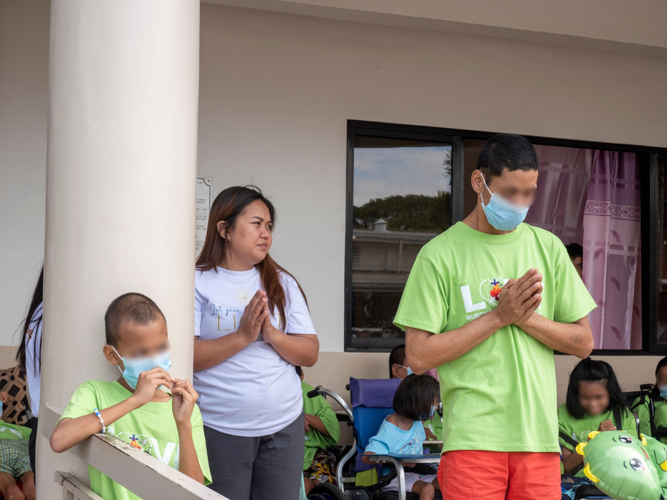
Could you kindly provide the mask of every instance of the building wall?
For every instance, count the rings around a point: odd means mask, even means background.
[[[47,119],[48,103],[49,1],[23,2],[19,0],[0,0],[0,345],[10,345],[19,340],[18,328],[24,316],[43,262],[44,248]],[[0,363],[7,357],[0,351]]]
[[[305,375],[312,385],[324,384],[342,392],[348,376],[386,377],[386,354],[343,353],[346,123],[350,119],[478,130],[512,132],[551,137],[667,147],[667,108],[663,82],[667,80],[667,61],[662,58],[544,44],[525,41],[339,21],[202,4],[199,175],[212,176],[215,193],[230,185],[256,183],[274,200],[278,213],[273,256],[299,279],[305,289],[321,343],[320,362]],[[42,259],[48,63],[48,8],[43,3],[2,0],[0,4],[0,235],[0,345],[12,346],[12,333],[20,321]],[[618,371],[625,389],[651,380],[657,357],[606,357]],[[575,359],[559,355],[556,359],[560,398]],[[9,347],[0,350],[0,363],[9,362]]]

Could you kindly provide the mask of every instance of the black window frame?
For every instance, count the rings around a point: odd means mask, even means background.
[[[498,132],[489,132],[352,120],[347,121],[346,221],[345,240],[344,331],[344,352],[389,352],[394,346],[404,343],[404,339],[352,339],[353,200],[354,188],[354,141],[355,135],[446,143],[452,144],[452,225],[464,219],[464,170],[463,159],[465,138],[485,140]],[[658,170],[658,156],[667,154],[667,148],[575,140],[525,135],[532,143],[542,145],[596,149],[637,153],[640,167],[642,221],[641,226],[642,292],[642,350],[595,349],[592,355],[634,356],[667,354],[667,344],[657,344],[657,280],[650,278],[657,276]]]

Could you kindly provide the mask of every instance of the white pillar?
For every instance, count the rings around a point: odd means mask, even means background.
[[[195,210],[199,60],[199,0],[51,0],[49,111],[47,179],[44,333],[41,405],[65,407],[75,389],[87,379],[115,379],[120,373],[103,359],[104,313],[111,300],[125,292],[138,291],[154,299],[166,315],[172,349],[173,375],[192,378]],[[78,459],[52,453],[46,436],[40,432],[38,443],[38,498],[60,498],[54,480],[54,470],[70,470],[87,483],[85,468]]]

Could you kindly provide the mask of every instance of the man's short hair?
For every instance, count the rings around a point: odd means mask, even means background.
[[[481,171],[488,185],[493,177],[501,176],[506,167],[509,171],[520,170],[538,170],[539,164],[537,155],[533,146],[525,137],[515,134],[498,134],[491,137],[483,146],[477,162],[477,169]]]
[[[393,378],[392,368],[394,364],[404,365],[406,356],[405,351],[405,344],[401,344],[393,348],[390,354],[389,359],[389,378]]]
[[[116,347],[120,336],[120,326],[125,321],[140,325],[148,325],[155,321],[160,317],[166,322],[164,315],[155,302],[143,294],[137,293],[126,293],[113,300],[106,311],[105,318],[105,331],[107,344]]]
[[[583,246],[577,243],[572,243],[568,245],[566,245],[566,249],[570,258],[571,259],[575,259],[573,258],[579,257],[583,258]]]

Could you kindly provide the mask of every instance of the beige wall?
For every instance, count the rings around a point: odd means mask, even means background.
[[[477,130],[515,132],[541,136],[667,147],[666,59],[497,38],[321,19],[203,4],[202,8],[199,140],[199,174],[212,176],[215,193],[232,184],[255,182],[273,199],[279,214],[273,256],[297,276],[305,288],[323,349],[317,366],[307,371],[307,378],[313,385],[323,384],[343,393],[347,377],[385,377],[386,354],[343,353],[343,298],[346,121],[354,119]],[[0,0],[0,250],[0,345],[12,345],[11,336],[23,313],[42,257],[46,135],[48,32],[48,3]],[[616,368],[624,388],[631,389],[651,380],[657,357],[606,357]],[[561,399],[574,358],[556,357]],[[12,352],[0,347],[0,364],[9,363]]]
[[[0,0],[0,345],[9,345],[19,340],[17,329],[24,316],[41,268],[44,252],[46,159],[46,141],[48,86],[49,1]]]

